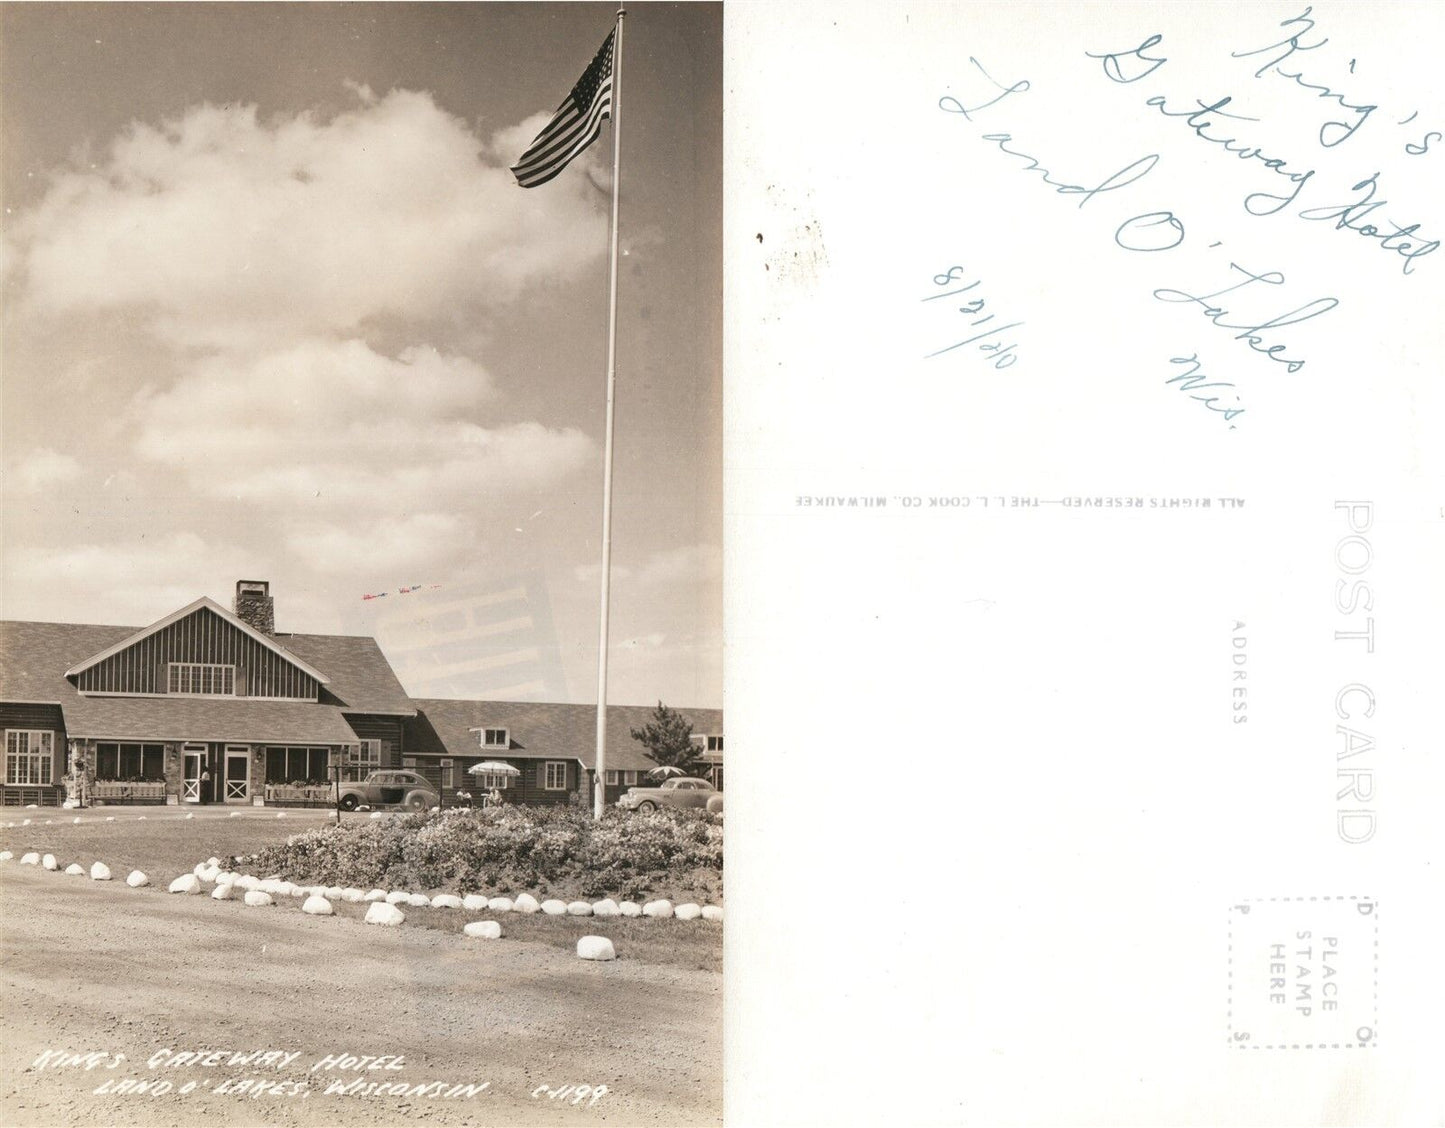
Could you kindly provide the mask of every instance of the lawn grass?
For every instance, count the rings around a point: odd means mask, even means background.
[[[333,813],[291,810],[280,820],[274,811],[247,807],[234,818],[204,812],[191,819],[175,807],[92,808],[84,811],[6,810],[0,825],[0,848],[14,852],[14,859],[0,865],[14,866],[26,851],[54,854],[62,870],[74,861],[88,870],[94,860],[106,863],[118,883],[134,868],[145,872],[153,884],[136,895],[165,895],[170,881],[211,857],[247,856],[299,832],[334,820]],[[403,907],[405,926],[460,933],[463,924],[480,919],[498,919],[506,939],[575,950],[577,939],[587,934],[611,937],[621,958],[652,964],[721,972],[723,959],[722,924],[701,920],[582,917]],[[362,919],[367,905],[333,901],[335,914]],[[278,897],[276,911],[299,911],[303,898]],[[56,880],[77,881],[82,879],[56,875]],[[343,817],[355,821],[369,816],[362,814]]]
[[[12,849],[17,859],[26,851],[55,854],[62,868],[75,861],[88,869],[93,861],[104,861],[120,881],[133,869],[140,869],[161,887],[213,856],[223,858],[235,854],[249,855],[334,817],[329,812],[287,811],[285,819],[276,819],[277,811],[254,808],[242,809],[235,819],[203,813],[186,820],[184,810],[172,806],[95,808],[80,811],[7,809],[0,825],[0,849]],[[31,826],[21,826],[22,815],[31,819]]]

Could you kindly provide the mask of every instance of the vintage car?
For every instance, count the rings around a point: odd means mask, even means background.
[[[370,773],[363,781],[340,784],[339,803],[342,810],[351,811],[362,805],[373,807],[399,805],[414,811],[422,811],[438,805],[439,795],[429,782],[417,772],[398,770],[383,770]]]
[[[631,787],[618,799],[618,806],[628,810],[651,811],[661,806],[706,808],[710,799],[719,794],[707,780],[688,777],[675,777],[667,780],[656,787]]]

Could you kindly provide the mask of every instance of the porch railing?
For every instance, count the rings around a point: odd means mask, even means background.
[[[90,801],[117,804],[165,804],[165,782],[135,782],[103,781],[97,780],[90,788]]]

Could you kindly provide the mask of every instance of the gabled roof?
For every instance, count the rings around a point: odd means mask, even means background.
[[[105,718],[122,719],[137,715],[133,698],[86,697],[66,675],[67,670],[84,666],[93,655],[117,651],[138,634],[135,627],[36,622],[0,621],[0,700],[56,703],[63,707],[68,728],[73,720],[89,726]],[[292,635],[281,636],[290,661],[311,664],[327,670],[331,679],[323,691],[321,704],[301,702],[296,708],[351,713],[413,714],[415,709],[374,640],[358,636]],[[262,703],[210,698],[184,704],[204,709],[247,703],[254,706]],[[172,709],[183,703],[176,695],[148,699],[156,710]],[[148,715],[157,717],[181,714],[159,711]],[[127,706],[106,706],[106,702],[123,702]]]
[[[223,620],[324,685],[330,680],[323,673],[280,645],[271,637],[251,626],[204,595],[192,603],[139,630],[66,670],[64,676],[68,678],[78,675],[86,669],[138,643],[178,621],[203,608],[220,616]]]
[[[587,704],[516,702],[413,698],[418,715],[407,723],[404,738],[405,754],[512,759],[577,759],[587,767],[596,767],[596,706]],[[607,706],[607,770],[646,770],[656,766],[630,734],[632,728],[641,728],[652,718],[654,706]],[[699,708],[678,708],[697,733],[721,733],[724,727],[722,710]],[[507,728],[510,749],[481,749],[476,729]]]

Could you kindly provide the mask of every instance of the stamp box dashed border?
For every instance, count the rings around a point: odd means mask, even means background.
[[[1227,914],[1227,973],[1228,985],[1226,1019],[1227,1043],[1231,1048],[1241,1050],[1282,1050],[1374,1049],[1378,1044],[1378,968],[1379,946],[1379,901],[1374,897],[1354,895],[1335,896],[1261,897],[1240,899],[1232,902]],[[1370,1039],[1358,1042],[1276,1043],[1247,1043],[1236,1041],[1233,1021],[1234,1003],[1233,961],[1235,913],[1238,905],[1286,902],[1325,902],[1329,901],[1365,901],[1374,905],[1371,913],[1372,937],[1371,960],[1372,995],[1372,1022]]]

